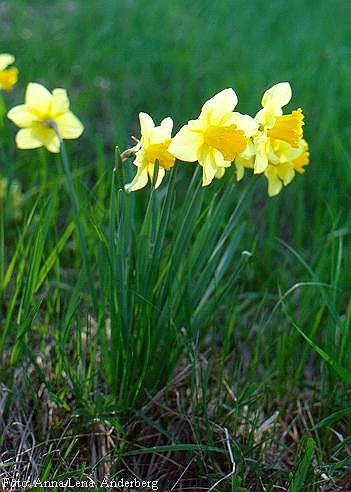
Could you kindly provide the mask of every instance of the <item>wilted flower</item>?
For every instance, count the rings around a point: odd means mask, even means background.
[[[189,121],[187,125],[183,126],[173,139],[168,150],[180,160],[191,162],[198,161],[203,169],[203,186],[210,184],[214,177],[220,178],[238,155],[244,153],[249,143],[249,138],[257,131],[258,125],[254,119],[247,115],[243,115],[233,111],[237,103],[237,97],[233,89],[229,88],[222,91],[213,97],[204,104],[198,119]]]
[[[18,68],[14,67],[7,68],[8,66],[13,64],[15,60],[14,56],[7,54],[0,54],[0,90],[5,90],[10,91],[17,81],[18,77]]]
[[[153,179],[156,161],[158,161],[159,167],[155,185],[155,189],[160,185],[165,174],[165,170],[169,170],[174,164],[175,158],[168,150],[171,139],[173,124],[172,118],[168,117],[162,120],[160,126],[155,126],[153,119],[147,113],[139,113],[140,126],[141,132],[141,138],[137,145],[132,149],[135,154],[134,164],[138,167],[137,172],[132,182],[125,186],[126,191],[136,191],[146,186],[149,177],[152,182]]]
[[[84,127],[77,117],[73,115],[69,108],[69,101],[67,95],[66,90],[58,88],[51,93],[43,86],[37,83],[30,83],[27,87],[25,98],[25,104],[14,107],[8,113],[8,118],[21,128],[18,132],[16,138],[17,147],[20,149],[32,149],[44,146],[51,152],[57,153],[60,149],[60,139],[76,139],[82,134]]]

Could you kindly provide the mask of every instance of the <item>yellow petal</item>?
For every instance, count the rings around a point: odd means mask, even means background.
[[[53,129],[42,126],[36,126],[38,127],[32,128],[33,136],[45,146],[50,152],[57,153],[60,151],[60,141],[58,137]]]
[[[141,132],[141,136],[143,140],[143,143],[148,144],[151,136],[151,134],[155,126],[155,125],[152,118],[146,113],[140,112],[139,115],[140,126]]]
[[[13,55],[7,54],[0,54],[0,71],[1,71],[7,68],[7,66],[12,64],[15,60],[15,58]]]
[[[268,184],[268,195],[271,197],[277,195],[281,191],[282,187],[282,183],[278,176],[277,170],[276,166],[269,165],[266,170],[265,173],[266,178],[267,176]]]
[[[268,141],[267,137],[265,133],[262,133],[255,138],[254,137],[255,153],[254,173],[257,174],[264,172],[268,165],[268,151],[267,147],[268,145]]]
[[[213,125],[219,125],[223,124],[223,118],[226,118],[227,114],[233,111],[238,101],[236,94],[232,88],[228,88],[223,90],[214,96],[206,102],[203,106],[201,111],[202,117],[207,119],[208,124]]]
[[[298,157],[293,160],[294,168],[297,172],[302,173],[306,172],[305,171],[303,167],[309,164],[309,150],[308,143],[304,140],[302,140],[300,146],[300,152],[301,152]]]
[[[207,186],[211,183],[217,172],[221,167],[229,167],[231,163],[227,161],[225,161],[221,153],[215,149],[209,147],[203,144],[199,151],[199,163],[203,168],[203,186]]]
[[[244,160],[250,161],[251,165],[249,167],[253,168],[254,161],[255,155],[255,147],[254,143],[250,140],[248,140],[245,149],[241,152],[240,152],[236,158],[236,160],[239,158],[246,159]]]
[[[173,127],[173,121],[171,117],[165,117],[161,122],[160,126],[164,132],[165,134],[165,138],[168,139],[171,135]]]
[[[53,119],[58,116],[62,114],[67,112],[69,109],[69,101],[66,90],[58,88],[53,90],[52,97],[51,110],[50,115]]]
[[[268,106],[272,107],[279,109],[288,104],[291,99],[292,95],[291,87],[288,82],[283,82],[277,84],[273,86],[264,93],[262,100],[262,105],[264,108]]]
[[[10,91],[17,81],[18,77],[18,69],[14,67],[5,70],[1,71],[0,72],[0,89]]]
[[[286,162],[284,163],[280,163],[277,167],[277,173],[278,177],[282,180],[284,185],[288,185],[293,179],[295,175],[293,163],[290,163]]]
[[[16,143],[18,148],[21,149],[32,149],[40,147],[43,145],[42,141],[38,139],[36,134],[35,133],[33,128],[27,128],[19,130],[16,136]]]
[[[45,118],[49,117],[51,108],[52,95],[43,85],[36,83],[29,83],[27,87],[25,98],[25,102],[29,109],[33,111],[37,114],[39,118]]]
[[[224,176],[225,172],[225,168],[218,168],[215,174],[215,176],[217,179],[221,179]]]
[[[198,158],[198,149],[202,146],[203,142],[203,134],[200,132],[195,132],[190,129],[188,125],[184,125],[180,130],[175,136],[172,140],[169,146],[168,151],[174,156],[180,160],[190,162],[195,162]]]
[[[8,112],[7,117],[15,124],[19,127],[24,128],[32,126],[37,119],[37,116],[30,111],[26,104],[18,105],[13,108]]]
[[[243,131],[245,137],[249,138],[257,132],[258,128],[258,124],[255,119],[248,115],[244,115],[235,111],[234,113],[231,113],[230,119],[227,124],[235,124],[239,130]]]
[[[83,131],[84,127],[78,118],[69,111],[55,118],[59,133],[62,139],[74,139],[79,138]]]
[[[156,190],[160,185],[164,177],[165,173],[165,169],[159,166],[155,187]],[[153,180],[153,179],[155,168],[155,164],[149,164],[148,167],[148,173],[150,177],[151,183]]]
[[[288,143],[281,140],[274,140],[272,146],[274,153],[279,156],[280,162],[288,162],[293,161],[301,154],[302,150],[302,139],[297,147],[293,147]]]
[[[237,181],[239,181],[244,178],[245,169],[241,162],[235,162],[236,169],[235,172]]]
[[[251,153],[251,147],[249,152],[248,150],[247,153],[243,153],[238,156],[235,160],[236,171],[236,175],[237,181],[240,181],[244,176],[245,168],[253,169],[254,167],[254,155],[255,154]]]
[[[164,142],[171,139],[171,135],[173,126],[173,122],[171,118],[169,117],[164,119],[163,119],[160,125],[161,126],[157,126],[151,130],[148,144],[156,144]]]
[[[139,166],[136,174],[134,178],[131,183],[125,185],[125,190],[129,192],[136,191],[146,186],[146,185],[148,181],[148,171],[147,166]]]
[[[27,128],[19,130],[16,136],[16,141],[18,149],[32,149],[37,148],[44,145],[49,151],[55,153],[59,152],[60,145],[59,140],[54,131],[51,129],[43,127],[36,127],[34,128]]]

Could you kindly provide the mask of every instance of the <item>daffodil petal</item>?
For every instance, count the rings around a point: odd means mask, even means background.
[[[47,117],[50,113],[52,97],[51,93],[42,85],[37,83],[29,83],[27,87],[25,98],[25,102],[27,106],[35,112],[40,117]]]
[[[163,130],[164,131],[167,138],[171,135],[173,127],[173,121],[171,117],[165,117],[161,122],[160,126]]]
[[[11,90],[17,81],[18,77],[18,70],[15,66],[10,68],[2,71],[0,71],[0,89],[7,90],[7,91]]]
[[[61,138],[66,139],[74,139],[79,138],[85,128],[78,118],[69,111],[68,111],[55,119],[58,129],[59,135],[60,133]]]
[[[223,157],[221,153],[215,149],[209,148],[203,145],[199,152],[199,163],[203,168],[203,186],[207,186],[211,183],[217,172],[220,167],[228,167],[223,164],[228,162],[223,159]]]
[[[198,158],[198,149],[202,146],[203,142],[203,134],[200,132],[195,132],[190,129],[188,125],[184,125],[180,130],[175,136],[172,140],[168,149],[171,154],[180,160],[188,162],[195,162]]]
[[[52,118],[54,118],[64,113],[68,112],[69,108],[69,101],[66,90],[61,88],[57,88],[53,90],[52,97],[51,108],[51,112],[50,114]]]
[[[294,164],[289,162],[285,162],[287,163],[280,163],[277,167],[277,173],[279,177],[283,182],[285,186],[289,184],[293,179],[295,175],[294,166]]]
[[[60,141],[54,130],[50,128],[41,127],[37,127],[33,129],[33,133],[37,138],[41,140],[43,144],[47,149],[48,150],[53,153],[58,153],[60,150]]]
[[[140,112],[139,115],[140,126],[141,132],[141,136],[144,142],[148,145],[150,138],[153,128],[154,129],[155,125],[152,118],[146,113]]]
[[[36,115],[28,109],[27,105],[23,104],[24,105],[19,105],[14,107],[8,112],[7,117],[16,125],[21,128],[26,128],[32,126],[37,119]]]
[[[235,162],[236,169],[235,172],[237,181],[238,181],[242,180],[244,176],[245,170],[244,166],[239,162]]]
[[[266,135],[263,133],[254,139],[255,150],[255,154],[254,173],[257,174],[264,172],[268,165],[268,161],[267,150],[268,140]]]
[[[264,108],[268,106],[276,108],[281,108],[287,104],[288,104],[292,96],[292,92],[290,84],[287,82],[283,82],[276,84],[266,91],[265,92],[262,99],[262,105]]]
[[[17,137],[20,139],[20,143],[16,138],[16,142],[19,148],[35,148],[41,145],[45,146],[50,152],[54,153],[58,153],[60,149],[60,143],[59,139],[53,129],[42,126],[37,126],[32,128],[28,128],[21,130],[17,133]],[[41,144],[34,147],[34,142],[38,142]],[[19,143],[26,146],[20,147]]]
[[[225,172],[225,168],[218,168],[215,174],[215,176],[217,179],[221,179],[224,176]]]
[[[170,140],[173,126],[173,121],[170,117],[166,117],[168,118],[163,119],[160,125],[153,128],[150,132],[149,138],[149,142],[148,143],[152,145],[155,144],[161,143],[167,140]]]
[[[233,112],[235,113],[232,113],[231,124],[235,124],[240,131],[241,129],[244,133],[245,137],[249,138],[254,135],[257,131],[258,129],[258,124],[256,120],[250,116],[248,115],[244,115],[237,112]]]
[[[244,176],[245,168],[253,169],[254,167],[254,160],[255,156],[252,152],[253,145],[251,143],[250,147],[250,151],[248,151],[237,156],[235,160],[236,171],[236,175],[237,181],[240,181]]]
[[[157,189],[160,185],[164,177],[165,173],[165,169],[161,167],[159,167],[156,181],[155,185],[155,189]],[[155,164],[149,164],[148,167],[148,173],[150,177],[151,183],[153,180],[154,172],[155,168]]]
[[[139,166],[136,174],[134,178],[131,183],[125,185],[125,190],[129,192],[136,191],[146,186],[146,185],[148,181],[148,170],[147,166]]]
[[[43,145],[42,141],[38,139],[36,134],[35,133],[33,128],[25,128],[18,131],[16,137],[16,143],[18,148],[21,149],[33,149],[41,147]]]
[[[205,103],[202,108],[202,113],[208,115],[208,122],[212,125],[219,125],[226,113],[233,111],[238,101],[235,91],[231,88],[223,90],[217,94],[207,101]]]
[[[13,55],[7,54],[0,54],[0,71],[1,71],[7,68],[7,66],[13,64],[15,60],[15,58]]]
[[[255,147],[252,141],[250,140],[248,140],[245,149],[240,153],[239,153],[235,160],[239,159],[237,158],[242,158],[246,160],[250,160],[252,163],[251,167],[253,168],[253,163],[255,155]]]
[[[44,128],[27,128],[19,130],[16,136],[16,143],[19,149],[32,149],[37,148],[44,145],[49,151],[55,153],[59,152],[60,143],[58,138],[52,129],[48,129],[43,127]]]
[[[277,195],[281,191],[282,187],[282,183],[278,176],[277,170],[276,166],[269,165],[265,171],[265,175],[268,181],[268,195],[271,197]]]

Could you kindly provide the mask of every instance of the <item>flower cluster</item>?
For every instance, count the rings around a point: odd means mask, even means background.
[[[304,116],[300,107],[283,116],[282,108],[289,103],[292,96],[290,83],[284,82],[275,85],[264,93],[262,100],[262,108],[254,118],[234,111],[238,101],[235,91],[230,88],[223,90],[210,99],[204,104],[198,117],[184,125],[175,136],[171,137],[173,123],[171,118],[166,118],[156,127],[151,117],[143,112],[139,114],[141,133],[141,139],[135,147],[129,150],[135,154],[134,164],[139,168],[132,182],[126,186],[126,190],[134,191],[146,186],[149,176],[152,181],[156,162],[158,161],[159,169],[155,187],[159,186],[165,174],[174,164],[176,159],[187,162],[198,162],[203,171],[203,186],[209,185],[214,178],[222,178],[226,169],[235,166],[237,180],[243,179],[245,168],[253,169],[254,174],[264,174],[268,181],[268,195],[273,196],[279,193],[283,185],[288,185],[295,176],[295,172],[304,173],[303,167],[309,163],[308,143],[303,139]]]
[[[150,178],[156,188],[161,184],[166,172],[174,166],[176,159],[187,162],[198,162],[203,172],[202,185],[207,186],[216,178],[222,178],[228,168],[234,167],[237,180],[242,180],[246,169],[252,169],[254,174],[264,174],[268,181],[268,196],[277,195],[283,187],[289,184],[295,176],[295,172],[302,173],[309,162],[308,144],[303,137],[304,116],[300,107],[284,115],[282,108],[290,102],[292,95],[290,84],[286,81],[275,85],[265,92],[262,99],[262,107],[254,117],[234,111],[238,102],[235,91],[231,88],[222,90],[203,105],[199,116],[185,124],[172,139],[173,120],[169,117],[163,119],[160,125],[156,127],[152,118],[144,112],[139,114],[141,136],[136,145],[122,154],[125,159],[133,155],[137,171],[133,181],[125,186],[127,191],[136,191],[146,186]],[[20,128],[16,137],[17,147],[21,149],[31,149],[44,146],[51,152],[59,152],[62,139],[77,139],[84,130],[83,124],[70,112],[67,94],[64,89],[56,89],[51,93],[39,83],[30,83],[27,87],[24,104],[12,108],[8,113],[8,117]],[[14,62],[14,57],[3,53],[0,57],[0,89],[10,90],[17,79],[17,68],[6,68]]]

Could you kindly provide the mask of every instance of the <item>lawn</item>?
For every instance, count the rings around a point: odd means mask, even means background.
[[[351,488],[351,276],[347,261],[351,252],[351,50],[349,28],[350,0],[270,0],[201,0],[176,2],[131,0],[5,0],[0,3],[0,53],[13,53],[20,78],[11,92],[0,91],[0,488],[26,490],[90,490],[235,491],[346,491]],[[293,97],[285,111],[301,107],[304,114],[304,136],[309,143],[310,165],[276,196],[267,196],[267,179],[248,170],[238,183],[233,168],[204,188],[201,184],[202,169],[197,163],[177,162],[156,190],[155,180],[140,191],[123,192],[137,168],[120,153],[136,144],[131,137],[140,137],[139,112],[149,113],[157,124],[170,115],[174,122],[173,136],[188,120],[197,118],[203,103],[224,88],[234,88],[239,100],[236,111],[254,116],[261,107],[262,93],[275,84],[287,81],[292,85]],[[7,110],[22,103],[29,82],[67,89],[72,111],[86,127],[79,139],[66,142],[57,155],[44,149],[18,150],[15,145],[16,126],[6,117]]]

